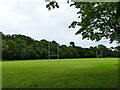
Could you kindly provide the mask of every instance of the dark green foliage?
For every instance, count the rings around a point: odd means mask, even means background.
[[[46,9],[47,7],[48,9],[49,10],[56,8],[59,8],[58,2],[53,1],[49,3],[46,5]]]
[[[70,42],[70,45],[73,47],[75,47],[75,43],[74,42]]]
[[[50,44],[50,52],[51,50],[50,54],[53,55],[57,54],[58,43],[55,41],[50,42],[43,39],[40,41],[34,40],[31,38],[27,36],[23,35],[4,35],[3,33],[2,37],[3,35],[2,40],[3,38],[2,47],[2,56],[3,60],[15,60],[32,59],[47,59],[48,57],[48,44]],[[81,46],[76,46],[74,42],[70,42],[70,46],[62,45],[60,46],[59,44],[59,50],[60,58],[85,58],[96,57],[96,49],[98,52],[98,56],[101,57],[101,49],[103,53],[103,57],[118,57],[120,53],[119,51],[120,51],[119,47],[117,47],[107,48],[107,47],[103,45],[99,45],[95,47],[85,48],[79,47]],[[50,57],[53,58],[58,58],[56,57]]]
[[[120,42],[120,10],[119,12],[120,8],[120,2],[101,2],[103,3],[99,2],[97,3],[79,2],[76,2],[70,6],[74,5],[76,9],[77,8],[80,8],[78,12],[76,13],[80,16],[79,17],[77,17],[81,19],[80,23],[79,21],[73,21],[70,27],[71,28],[75,28],[75,26],[79,26],[80,28],[77,32],[76,34],[82,34],[84,40],[84,38],[86,38],[91,40],[95,40],[98,41],[102,39],[104,37],[108,39],[109,37],[111,44],[113,41],[117,41]]]
[[[120,1],[118,2],[75,2],[69,6],[76,6],[74,7],[80,10],[76,13],[80,16],[77,17],[81,20],[75,21],[73,21],[69,27],[70,28],[75,28],[77,25],[79,28],[79,30],[75,33],[77,34],[75,35],[80,34],[83,36],[83,39],[87,38],[88,39],[98,41],[102,39],[102,38],[106,38],[110,40],[110,43],[114,42],[112,41],[117,41],[119,44],[120,40]],[[48,8],[50,10],[51,10],[50,6],[55,8],[55,2],[51,2],[45,7]],[[57,5],[58,7],[58,2]]]

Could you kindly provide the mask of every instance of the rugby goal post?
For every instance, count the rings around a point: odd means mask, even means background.
[[[51,46],[49,41],[48,44],[48,59],[50,62],[51,57],[55,57],[56,56],[59,62],[59,44],[57,42],[57,47],[55,48],[57,48],[56,52],[58,53],[55,54],[51,54]]]

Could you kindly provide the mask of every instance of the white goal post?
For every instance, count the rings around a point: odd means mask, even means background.
[[[51,47],[50,42],[48,42],[48,58],[49,62],[52,56],[53,57],[57,56],[58,62],[59,60],[59,44],[57,42],[57,48],[56,46],[57,50],[57,53],[55,54],[50,55],[52,54],[50,53],[51,51],[50,45]]]

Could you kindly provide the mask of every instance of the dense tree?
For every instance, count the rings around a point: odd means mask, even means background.
[[[119,52],[115,54],[117,55],[116,56],[120,57],[120,46],[116,46],[115,49],[116,52]]]
[[[77,49],[72,46],[68,47],[69,51],[70,49],[71,55],[68,57],[73,58],[78,58],[79,54],[78,56],[78,52]]]
[[[94,57],[92,58],[96,57],[96,51],[98,51],[98,54],[101,58],[101,50],[103,54],[103,57],[118,57],[120,53],[120,49],[117,45],[117,47],[108,48],[105,46],[100,44],[100,45],[93,47],[92,46],[89,48],[83,48],[79,46],[75,46],[75,44],[74,42],[70,42],[70,46],[62,45],[60,45],[55,41],[49,42],[51,41],[46,41],[45,39],[39,40],[41,41],[35,40],[34,40],[31,38],[27,36],[23,35],[5,35],[3,34],[2,40],[3,38],[2,47],[2,58],[5,60],[15,60],[32,59],[47,59],[49,54],[48,55],[49,49],[48,51],[48,46],[50,43],[50,54],[52,55],[56,55],[58,53],[57,50],[58,46],[59,46],[59,50],[60,58],[85,58]],[[50,58],[57,58],[57,56],[53,57]]]
[[[41,46],[38,41],[35,41],[32,45],[32,47],[36,54],[35,56],[36,58],[40,58],[40,54]]]
[[[16,57],[17,55],[17,51],[16,44],[13,40],[9,40],[8,39],[7,44],[9,48],[8,50],[9,50],[8,58],[10,59],[14,59],[18,57]]]
[[[73,54],[71,52],[66,45],[62,45],[60,48],[60,58],[68,58]]]
[[[72,4],[73,5],[77,8],[80,8],[78,13],[76,13],[80,16],[78,17],[82,20],[80,22],[76,21],[73,22],[70,27],[74,28],[75,26],[79,26],[80,28],[77,32],[76,34],[82,34],[83,38],[87,38],[89,39],[98,41],[102,39],[102,37],[104,37],[108,39],[109,38],[111,42],[116,41],[114,40],[119,41],[120,41],[120,10],[119,12],[120,8],[120,2],[104,2],[100,3],[102,2],[96,3],[88,3],[74,2],[76,3]]]
[[[17,52],[17,58],[20,59],[24,59],[25,56],[25,59],[27,54],[26,50],[27,46],[26,41],[21,39],[20,37],[16,37],[15,42],[16,42]]]
[[[75,43],[74,42],[70,42],[70,45],[73,47],[75,47]]]
[[[6,40],[3,40],[2,43],[2,58],[4,59],[8,59],[9,52],[9,48],[7,44],[6,45]]]
[[[99,45],[98,46],[98,50],[97,48],[98,52],[98,54],[100,57],[102,53],[103,56],[101,57],[106,57],[108,52],[108,48],[105,46],[101,44]]]

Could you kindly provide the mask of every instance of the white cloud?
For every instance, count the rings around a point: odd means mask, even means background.
[[[73,8],[75,7],[70,7],[69,4],[65,3],[68,1],[63,0],[59,0],[59,2],[60,8],[49,11],[47,10],[46,6],[47,2],[46,4],[45,0],[1,0],[0,3],[0,28],[1,28],[3,33],[8,34],[23,34],[31,37],[38,40],[45,39],[50,40],[54,40],[60,43],[60,44],[64,44],[69,45],[70,40],[71,41],[74,41],[76,45],[79,45],[85,47],[94,46],[99,44],[103,44],[109,46],[115,46],[115,43],[111,44],[109,44],[107,40],[107,42],[97,42],[85,40],[82,40],[82,36],[80,35],[75,35],[76,30],[79,30],[77,29],[69,29],[68,27],[73,20],[80,20],[76,17],[79,16],[75,13],[77,13],[77,9]]]

